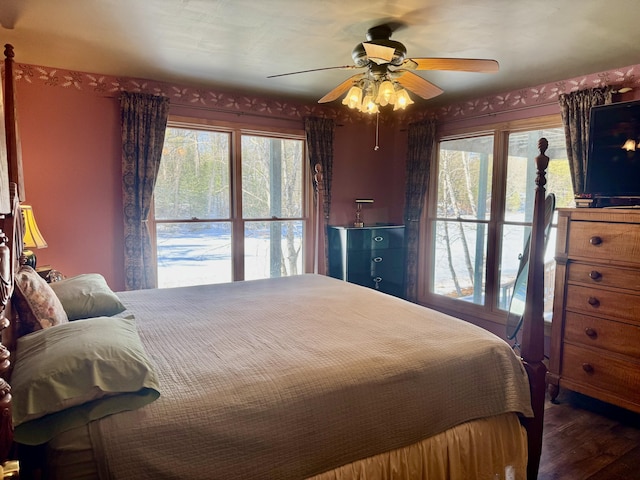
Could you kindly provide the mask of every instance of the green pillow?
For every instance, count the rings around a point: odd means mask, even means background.
[[[69,320],[115,315],[126,309],[118,297],[110,288],[102,275],[95,273],[78,275],[58,282],[52,282],[50,285],[63,306]]]
[[[17,343],[17,359],[11,379],[13,400],[12,407],[15,440],[20,443],[36,445],[46,442],[59,433],[114,413],[136,409],[154,401],[159,397],[157,377],[145,353],[133,319],[114,317],[100,317],[69,323],[38,331],[20,338]]]

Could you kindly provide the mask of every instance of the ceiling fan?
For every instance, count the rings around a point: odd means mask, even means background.
[[[394,109],[403,108],[407,103],[413,103],[408,96],[403,99],[401,92],[405,89],[425,99],[433,98],[443,93],[442,89],[413,72],[417,70],[443,70],[488,73],[497,72],[499,68],[498,61],[487,59],[443,58],[408,58],[406,47],[401,43],[390,38],[397,25],[386,23],[368,29],[366,36],[367,41],[359,44],[352,51],[353,65],[319,68],[269,76],[269,78],[333,69],[363,69],[364,72],[351,76],[320,99],[318,103],[332,102],[351,89],[343,103],[353,108],[358,108],[362,111],[377,111],[377,105],[395,104],[396,96],[400,104],[396,104]],[[375,106],[375,110],[366,107],[366,102],[360,97],[368,95],[370,96],[371,106]],[[360,95],[359,99],[352,96],[351,92]]]

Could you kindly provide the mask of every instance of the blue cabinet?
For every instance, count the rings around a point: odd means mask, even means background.
[[[328,226],[329,276],[379,290],[398,297],[404,297],[404,277],[405,263],[404,226],[386,226],[352,227]]]

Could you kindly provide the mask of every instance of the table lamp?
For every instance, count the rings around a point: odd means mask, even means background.
[[[355,202],[357,206],[356,209],[356,215],[354,223],[354,227],[364,227],[364,223],[362,217],[362,204],[370,204],[374,203],[374,199],[356,199]]]
[[[24,245],[25,249],[23,252],[24,258],[23,263],[30,266],[35,269],[36,267],[36,256],[34,252],[26,249],[31,248],[46,248],[47,244],[40,231],[39,230],[34,216],[32,207],[28,205],[21,205],[24,222]]]

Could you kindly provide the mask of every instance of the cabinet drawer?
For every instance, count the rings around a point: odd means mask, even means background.
[[[586,345],[625,355],[628,355],[640,358],[640,326],[632,325],[579,314],[567,311],[566,315],[564,333],[564,341],[572,343]]]
[[[403,248],[404,244],[404,227],[399,228],[381,228],[353,229],[349,230],[347,245],[348,250],[376,250],[390,248]]]
[[[569,282],[587,283],[596,286],[605,286],[621,288],[640,291],[640,269],[626,268],[620,268],[604,265],[590,264],[575,262],[571,262],[568,266],[567,278]]]
[[[372,271],[387,271],[391,269],[399,269],[404,270],[404,249],[386,249],[372,252],[371,265]]]
[[[613,394],[630,400],[637,399],[640,395],[640,362],[630,359],[626,361],[621,357],[607,355],[593,349],[565,344],[562,365],[562,376],[570,380],[589,386],[604,390]]]
[[[391,282],[400,284],[404,282],[404,270],[400,268],[391,268],[393,267],[386,268],[378,266],[371,272],[372,277],[381,281]]]
[[[634,294],[617,292],[575,285],[568,285],[567,290],[565,308],[567,310],[582,313],[593,316],[605,316],[610,318],[619,319],[631,323],[640,324],[640,296]]]
[[[349,282],[378,290],[384,293],[388,293],[400,297],[404,297],[404,284],[402,278],[397,279],[391,276],[386,276],[384,277],[380,276],[362,275],[358,274],[350,277]]]
[[[404,250],[400,249],[386,249],[376,252],[360,251],[350,253],[347,261],[347,265],[349,273],[369,273],[372,275],[376,272],[382,272],[394,269],[404,270]]]
[[[568,255],[590,258],[607,260],[616,259],[622,262],[640,262],[640,224],[572,221],[569,228]]]

